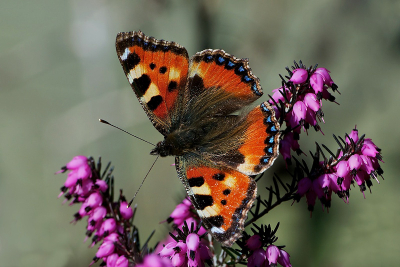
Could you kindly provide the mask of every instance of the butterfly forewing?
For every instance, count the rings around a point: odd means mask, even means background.
[[[209,49],[195,54],[190,60],[188,85],[186,95],[190,100],[195,99],[199,99],[196,101],[201,101],[205,98],[203,96],[208,92],[216,89],[225,94],[218,94],[219,100],[219,106],[222,114],[227,115],[245,106],[259,98],[263,94],[258,78],[252,73],[247,60],[237,58],[229,54],[222,50],[211,50]]]
[[[187,79],[188,67],[188,55],[185,48],[174,42],[160,41],[154,38],[145,36],[142,32],[118,33],[116,40],[116,48],[119,59],[130,84],[136,94],[146,113],[156,128],[164,135],[168,134],[171,125],[171,121],[176,112],[176,106],[183,94]]]

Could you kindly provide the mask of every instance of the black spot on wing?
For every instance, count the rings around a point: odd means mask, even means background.
[[[207,207],[213,205],[213,200],[212,196],[208,195],[203,195],[195,194],[194,197],[195,201],[194,205],[196,209],[203,210]]]
[[[145,74],[144,74],[138,78],[135,78],[133,82],[134,82],[138,91],[139,96],[141,96],[145,94],[149,87],[151,83],[151,80],[149,76]]]
[[[152,70],[157,66],[153,63],[152,63],[149,65]]]
[[[177,89],[177,82],[175,81],[171,81],[170,83],[169,81],[168,87],[168,91],[170,92],[176,89]]]
[[[158,95],[154,96],[153,96],[147,104],[148,108],[153,111],[154,110],[161,104],[163,100],[162,96]]]
[[[213,175],[213,179],[220,181],[223,181],[225,177],[225,174],[223,173],[218,173]]]
[[[228,202],[224,199],[225,200],[221,200],[221,204],[224,205],[228,204],[226,203]]]
[[[161,68],[160,66],[159,73],[161,74],[165,74],[167,70],[167,67],[163,66]]]
[[[204,177],[200,176],[201,177],[195,177],[188,179],[189,185],[191,187],[201,187],[204,183]]]
[[[140,62],[140,57],[134,52],[135,53],[130,53],[125,61],[123,61],[123,65],[125,69],[126,72],[130,72],[130,70],[136,67]]]
[[[222,216],[220,215],[216,215],[218,216],[214,216],[206,218],[207,222],[213,226],[217,227],[221,227],[224,223],[224,220]]]
[[[223,192],[224,195],[229,195],[231,192],[231,190],[229,189],[225,189]]]

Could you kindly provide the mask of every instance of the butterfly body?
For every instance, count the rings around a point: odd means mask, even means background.
[[[247,113],[235,114],[239,110],[259,98],[263,93],[258,79],[252,73],[247,60],[235,58],[222,50],[205,50],[196,54],[189,59],[186,49],[175,43],[148,37],[140,32],[118,33],[116,43],[117,53],[128,80],[140,103],[155,127],[165,138],[156,145],[151,154],[163,157],[174,156],[178,175],[205,226],[218,241],[227,246],[231,246],[241,235],[247,214],[256,197],[257,192],[256,183],[250,176],[261,173],[271,166],[278,155],[279,133],[279,126],[273,110],[266,101]]]

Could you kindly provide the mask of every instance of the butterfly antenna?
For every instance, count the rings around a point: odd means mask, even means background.
[[[147,173],[144,178],[142,182],[137,190],[134,195],[132,199],[132,201],[131,199],[128,205],[128,207],[130,207],[135,198],[142,186],[147,177],[154,166],[159,157],[158,155],[155,160]]]
[[[155,146],[154,144],[141,138],[126,131],[106,121],[102,119],[99,119],[100,122],[111,126],[124,132],[136,138],[145,142],[154,146]]]

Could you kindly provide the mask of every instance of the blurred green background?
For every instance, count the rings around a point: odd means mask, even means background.
[[[190,55],[207,48],[220,48],[238,57],[247,57],[255,75],[259,77],[266,94],[258,103],[268,98],[267,93],[280,85],[279,73],[285,74],[284,67],[301,58],[306,65],[318,64],[329,69],[342,94],[335,94],[340,105],[323,102],[326,124],[321,126],[325,135],[312,131],[302,135],[301,146],[304,151],[314,150],[316,140],[335,150],[337,146],[332,137],[332,133],[342,136],[357,124],[360,134],[364,133],[383,149],[385,180],[373,185],[373,195],[367,191],[365,200],[357,188],[352,189],[349,206],[335,196],[328,214],[317,205],[311,219],[304,200],[298,204],[286,203],[264,217],[263,223],[280,224],[278,245],[286,245],[294,266],[360,266],[397,265],[399,261],[400,219],[398,174],[399,170],[399,129],[400,17],[400,1],[345,1],[238,1],[167,1],[43,0],[30,1],[2,0],[0,4],[0,130],[0,266],[87,266],[96,252],[83,243],[86,222],[70,223],[78,207],[65,205],[56,197],[67,175],[52,175],[77,154],[103,156],[104,163],[111,160],[115,166],[116,188],[123,188],[128,199],[133,195],[154,160],[148,153],[152,147],[97,121],[102,118],[152,142],[161,141],[161,135],[154,129],[141,108],[124,75],[115,52],[114,43],[117,32],[139,30],[156,38],[176,41],[187,48]],[[158,223],[167,217],[184,193],[183,187],[178,179],[170,157],[158,161],[135,201],[140,206],[135,220],[143,239],[156,228],[153,244],[166,235],[167,227]],[[274,171],[283,173],[284,161],[280,157],[259,184],[259,188],[265,186]]]

